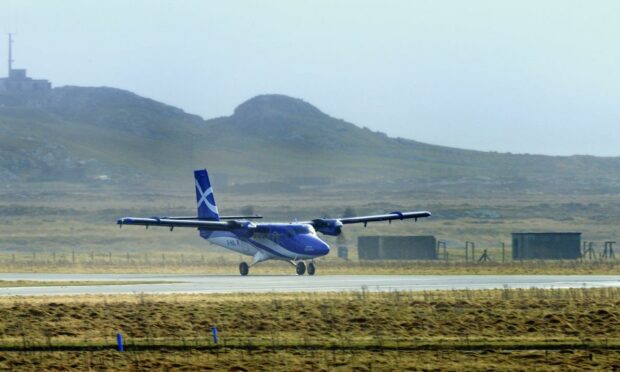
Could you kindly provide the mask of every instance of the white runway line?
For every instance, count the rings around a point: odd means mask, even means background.
[[[243,277],[236,275],[225,276],[219,275],[132,274],[82,274],[0,273],[0,280],[10,281],[21,280],[46,281],[168,281],[177,283],[131,284],[113,285],[73,286],[19,287],[0,288],[0,296],[107,294],[127,294],[142,293],[149,294],[194,293],[279,292],[314,292],[359,291],[363,290],[374,291],[412,291],[466,289],[500,289],[506,286],[510,288],[571,288],[592,287],[620,287],[620,276],[588,275],[411,275],[353,275],[281,276],[251,276]]]

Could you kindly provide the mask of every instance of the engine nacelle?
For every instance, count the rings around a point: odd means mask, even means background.
[[[312,221],[315,229],[320,232],[326,235],[332,236],[336,236],[341,235],[343,223],[336,219],[316,219]]]

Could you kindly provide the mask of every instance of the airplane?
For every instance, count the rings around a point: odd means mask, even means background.
[[[212,243],[247,256],[253,256],[253,263],[240,262],[239,271],[242,276],[248,275],[250,267],[267,260],[280,260],[288,262],[295,266],[297,275],[314,275],[316,271],[315,259],[327,255],[330,251],[329,245],[318,237],[317,232],[330,236],[337,236],[341,234],[343,225],[361,223],[365,226],[370,222],[415,219],[430,217],[431,213],[427,211],[407,212],[394,212],[378,215],[341,218],[319,218],[309,221],[285,223],[256,223],[251,220],[259,219],[263,216],[220,216],[207,170],[203,169],[194,171],[197,206],[197,216],[185,217],[152,217],[148,218],[126,217],[116,220],[119,227],[126,225],[153,226],[168,227],[171,231],[175,228],[195,228],[199,231],[200,237]]]

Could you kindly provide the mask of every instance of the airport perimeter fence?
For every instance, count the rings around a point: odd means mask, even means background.
[[[447,262],[487,263],[488,262],[503,263],[540,260],[544,261],[551,260],[562,260],[586,262],[618,262],[614,249],[615,241],[604,241],[600,242],[590,241],[582,241],[580,250],[573,258],[563,257],[562,251],[566,247],[553,247],[558,249],[552,253],[561,258],[542,258],[538,259],[534,258],[513,258],[513,254],[512,245],[502,242],[495,246],[477,246],[475,242],[467,241],[462,244],[454,244],[450,246],[444,241],[438,240],[436,249],[437,259]],[[572,253],[567,256],[573,256]]]
[[[228,260],[220,256],[200,254],[151,253],[109,252],[102,253],[78,251],[52,251],[50,252],[8,253],[0,253],[0,262],[9,266],[53,266],[60,267],[83,266],[183,266],[214,264],[218,265],[223,263]]]
[[[84,268],[162,268],[213,267],[234,268],[242,261],[251,261],[250,257],[224,252],[205,251],[204,253],[192,252],[185,253],[171,252],[100,252],[79,250],[60,251],[17,252],[0,252],[0,264],[6,269],[41,269],[53,267],[58,269],[75,267]],[[575,260],[513,260],[511,247],[507,244],[491,247],[479,247],[473,242],[467,242],[461,246],[450,246],[440,240],[437,245],[437,259],[431,260],[358,260],[356,249],[352,249],[348,259],[340,259],[333,253],[319,260],[322,267],[387,267],[402,268],[417,264],[432,265],[436,267],[459,265],[477,266],[482,265],[510,265],[525,263],[544,266],[546,262],[564,261],[576,265],[583,263],[602,263],[613,264],[620,263],[609,246],[601,247],[589,243],[585,244],[581,257]],[[278,263],[266,262],[260,265],[278,265]]]

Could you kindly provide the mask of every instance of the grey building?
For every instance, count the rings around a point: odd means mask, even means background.
[[[361,260],[380,260],[384,259],[393,260],[433,260],[437,259],[436,240],[435,236],[360,236],[358,239],[358,258]]]
[[[581,232],[544,232],[540,233],[534,232],[521,232],[512,234],[512,256],[513,260],[533,259],[577,259],[581,257]]]
[[[33,79],[27,76],[27,73],[25,69],[13,69],[12,65],[13,61],[12,56],[12,44],[13,42],[11,33],[9,36],[8,61],[8,77],[4,78],[0,78],[0,92],[23,92],[46,91],[51,90],[51,84],[48,80],[40,79]]]

